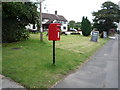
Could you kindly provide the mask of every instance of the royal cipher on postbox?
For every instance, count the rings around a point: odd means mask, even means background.
[[[60,40],[60,31],[61,27],[60,29],[61,25],[62,24],[57,23],[53,23],[49,25],[48,37],[48,41],[49,40],[57,41]]]

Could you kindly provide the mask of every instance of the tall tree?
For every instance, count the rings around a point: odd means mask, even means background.
[[[70,20],[68,24],[69,28],[74,28],[75,26],[75,22],[76,21],[72,20],[71,21]]]
[[[115,22],[117,22],[118,24],[120,16],[120,11],[118,5],[117,5],[110,1],[106,1],[108,2],[104,2],[102,5],[102,6],[101,10],[98,10],[98,12],[94,12],[92,13],[94,17],[93,21],[94,23],[93,27],[98,29],[100,32],[105,31],[109,32],[109,29],[114,28],[116,28]]]
[[[37,8],[33,3],[29,2],[3,2],[2,5],[3,6],[2,13],[2,36],[3,42],[13,42],[22,40],[24,38],[28,38],[29,36],[28,32],[25,28],[25,26],[29,24],[29,23],[34,24],[35,24],[38,19],[36,18],[38,17],[37,14]]]
[[[82,34],[85,36],[89,36],[91,32],[91,24],[89,20],[88,20],[86,16],[86,18],[84,17],[83,16],[81,24]]]
[[[76,22],[75,25],[75,29],[79,30],[81,26],[81,23],[80,22]]]
[[[74,20],[70,20],[72,21],[69,21],[68,26],[70,28],[74,28],[78,30],[80,27],[81,23],[79,22],[75,22]]]

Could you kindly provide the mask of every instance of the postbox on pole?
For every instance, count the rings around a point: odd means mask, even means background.
[[[48,38],[50,40],[56,41],[60,40],[60,28],[61,24],[57,23],[53,23],[49,25]]]
[[[49,25],[48,38],[48,40],[52,40],[53,42],[53,65],[55,65],[55,41],[59,41],[60,39],[60,34],[61,24],[57,23],[53,23]]]

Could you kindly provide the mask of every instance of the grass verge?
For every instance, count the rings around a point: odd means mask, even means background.
[[[29,40],[20,42],[5,44],[3,44],[3,50],[2,48],[3,54],[2,59],[3,57],[2,64],[2,74],[6,76],[11,78],[17,82],[22,84],[23,85],[28,88],[49,88],[53,85],[65,75],[70,71],[75,69],[88,58],[99,48],[103,46],[107,41],[107,39],[99,39],[99,42],[91,42],[90,39],[92,37],[84,37],[79,35],[75,35],[61,36],[61,40],[60,41],[56,41],[56,64],[54,67],[52,64],[52,41],[48,41],[46,36],[44,36],[44,42],[40,42],[39,39],[39,34],[31,34],[31,36]]]

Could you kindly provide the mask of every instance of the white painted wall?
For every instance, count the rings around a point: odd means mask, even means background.
[[[48,19],[43,19],[42,24],[44,24],[48,22],[50,20]]]
[[[68,22],[60,21],[61,25],[62,23],[61,28],[62,33],[63,32],[67,32],[68,30]],[[33,24],[30,24],[26,26],[26,30],[27,29],[37,30],[37,24],[35,24],[35,29],[33,29]],[[44,20],[45,21],[41,23],[43,24],[49,20]],[[57,21],[55,20],[52,22],[55,23]]]
[[[28,24],[30,25],[25,26],[27,30],[28,29],[37,30],[37,24],[35,24],[35,29],[33,29],[33,24]]]
[[[61,30],[64,32],[68,31],[68,22],[62,22]]]
[[[60,21],[54,20],[53,23],[61,23],[61,31],[64,32],[68,31],[68,22]]]

